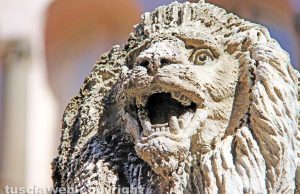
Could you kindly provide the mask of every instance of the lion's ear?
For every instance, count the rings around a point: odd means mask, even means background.
[[[110,90],[117,80],[119,76],[122,67],[125,61],[126,52],[123,47],[115,46],[112,50],[102,55],[96,63],[89,76],[86,77],[83,85],[80,90],[78,95],[73,98],[66,108],[63,116],[62,127],[62,132],[61,143],[59,149],[59,155],[56,161],[57,165],[61,167],[68,166],[68,162],[72,157],[72,155],[77,153],[88,140],[97,133],[99,125],[99,121],[103,113],[103,101]]]

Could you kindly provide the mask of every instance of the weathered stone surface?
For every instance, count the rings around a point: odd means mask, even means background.
[[[176,3],[158,8],[152,13],[144,13],[141,24],[135,26],[135,31],[131,34],[127,45],[117,46],[100,58],[77,95],[67,107],[63,119],[62,136],[58,157],[52,162],[54,187],[64,187],[71,186],[88,193],[98,188],[107,193],[118,192],[124,187],[139,188],[141,193],[295,193],[295,178],[298,160],[298,74],[290,64],[289,56],[269,34],[265,27],[246,21],[215,6],[202,1],[198,3]]]

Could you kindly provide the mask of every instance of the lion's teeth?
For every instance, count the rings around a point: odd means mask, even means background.
[[[183,95],[178,93],[172,92],[171,95],[171,97],[179,102],[184,106],[188,106],[191,105],[192,102],[188,98]]]
[[[191,100],[190,100],[186,97],[184,97],[182,102],[181,103],[185,106],[190,106],[192,102]]]
[[[180,128],[182,129],[186,128],[191,121],[191,120],[193,116],[195,114],[190,111],[185,112],[183,115],[182,114],[178,120]]]
[[[149,118],[148,115],[147,111],[143,109],[138,109],[138,115],[139,119],[141,122],[141,123],[143,130],[143,135],[145,136],[149,136],[151,133],[151,123]]]
[[[171,97],[176,100],[178,101],[180,98],[179,99],[180,95],[179,93],[171,92]]]
[[[191,121],[189,125],[188,126],[188,130],[193,131],[195,131],[198,126],[199,128],[199,123],[203,123],[204,120],[207,119],[208,113],[207,115],[207,110],[203,109],[197,109],[195,113],[194,112],[192,119],[191,117],[192,123]]]
[[[165,124],[155,124],[151,126],[154,128],[156,128],[159,127],[157,128],[164,127],[168,126],[168,123],[163,123]]]
[[[179,127],[182,129],[186,128],[185,127],[185,123],[184,119],[180,118],[178,119]]]
[[[165,132],[170,132],[170,128],[168,127],[167,126],[165,130],[167,131]]]
[[[186,106],[190,106],[191,105],[191,101],[189,100],[187,100],[182,102],[181,101],[182,105]]]
[[[143,134],[145,136],[149,136],[151,134],[151,130],[149,130],[145,128],[144,127]],[[150,127],[150,129],[151,129],[151,128]]]
[[[170,131],[175,134],[178,134],[180,129],[179,126],[178,121],[176,116],[172,116],[170,119],[169,123]]]

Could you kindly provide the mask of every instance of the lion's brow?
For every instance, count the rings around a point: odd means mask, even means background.
[[[220,56],[221,52],[219,49],[219,47],[216,41],[215,41],[210,38],[203,36],[193,37],[181,36],[176,37],[178,38],[184,42],[186,47],[186,48],[203,49],[210,49],[214,56],[214,57],[218,58]]]

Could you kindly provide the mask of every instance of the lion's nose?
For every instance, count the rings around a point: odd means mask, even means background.
[[[158,69],[170,64],[175,63],[172,60],[164,57],[156,57],[150,58],[144,57],[146,58],[140,58],[140,62],[137,65],[144,67],[147,69],[148,74],[152,75],[156,73],[158,70]]]

